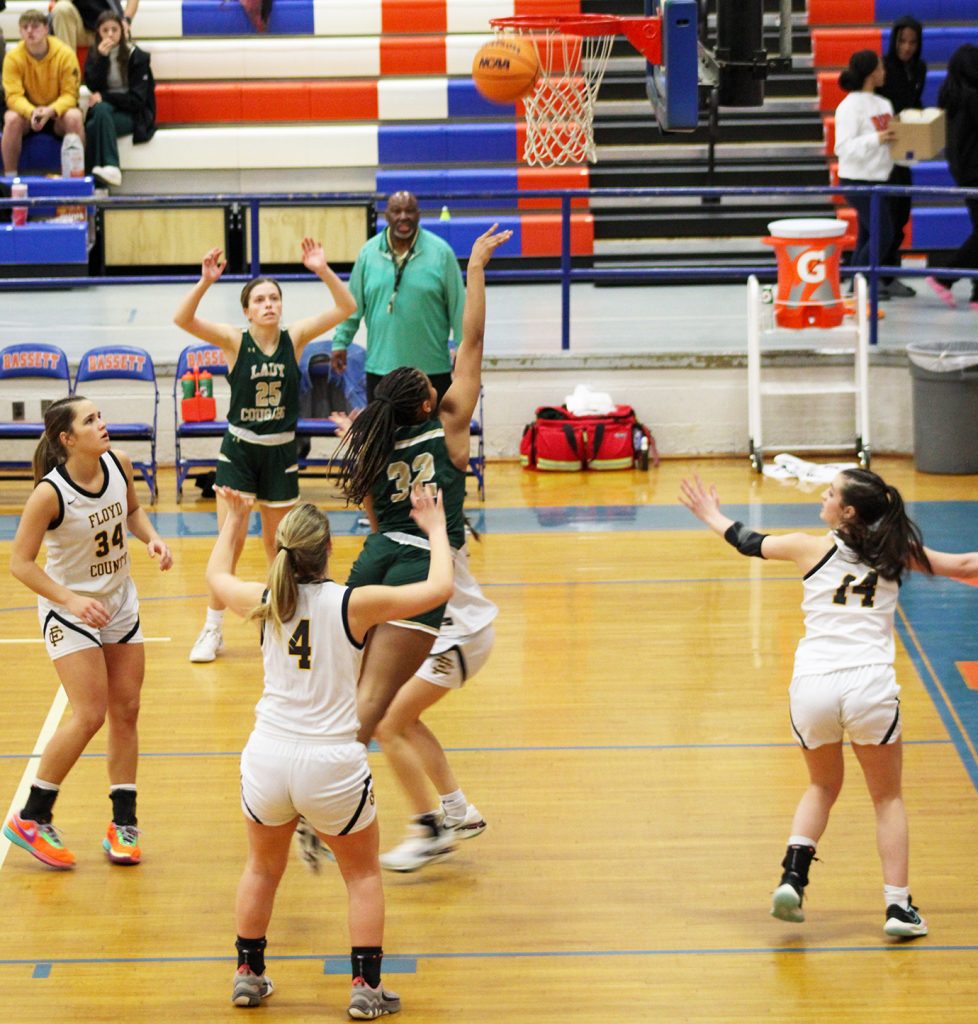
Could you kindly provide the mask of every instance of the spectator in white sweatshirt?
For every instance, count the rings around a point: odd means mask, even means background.
[[[835,153],[838,158],[838,175],[845,199],[858,214],[858,238],[852,260],[853,266],[865,266],[869,261],[870,195],[849,192],[853,186],[879,185],[887,182],[894,162],[887,144],[896,136],[890,125],[893,114],[892,102],[874,92],[885,82],[885,66],[878,54],[871,50],[861,50],[851,56],[848,67],[839,75],[839,84],[848,94],[837,108],[835,118],[836,130]],[[878,253],[881,257],[889,250],[893,236],[893,225],[888,200],[884,198],[880,203],[878,223]],[[889,298],[888,292],[882,284],[879,291],[880,298]]]

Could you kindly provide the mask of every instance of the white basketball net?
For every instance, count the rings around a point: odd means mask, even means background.
[[[593,127],[595,104],[615,39],[615,35],[593,36],[561,34],[559,27],[535,28],[516,27],[497,31],[497,36],[510,32],[531,38],[538,57],[541,71],[536,87],[523,99],[527,129],[523,160],[530,166],[556,166],[596,161]]]

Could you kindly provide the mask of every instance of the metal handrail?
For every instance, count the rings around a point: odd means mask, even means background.
[[[604,199],[696,198],[717,199],[739,196],[836,196],[843,190],[837,185],[818,186],[754,187],[660,187],[471,191],[447,193],[436,190],[414,192],[419,201],[438,205],[460,201],[484,200],[492,204],[511,199],[514,210],[520,200],[559,198],[562,222],[560,268],[490,269],[485,276],[492,281],[561,283],[561,349],[570,350],[570,284],[608,280],[651,283],[670,280],[745,281],[751,273],[766,280],[777,277],[773,259],[770,268],[712,268],[697,266],[610,268],[574,268],[571,253],[571,215],[572,201]],[[223,281],[244,281],[261,273],[259,219],[260,206],[369,206],[386,201],[389,192],[350,192],[304,193],[215,193],[192,195],[134,195],[90,197],[48,195],[22,198],[0,198],[0,209],[17,206],[44,207],[59,204],[101,209],[127,209],[247,206],[250,220],[249,274],[224,274]],[[879,213],[882,196],[906,196],[960,200],[978,198],[978,188],[883,186],[845,186],[845,193],[870,194],[870,262],[864,266],[845,266],[845,276],[863,272],[870,288],[870,344],[877,344],[879,279],[884,276],[921,277],[932,275],[934,268],[894,267],[879,264]],[[10,278],[0,277],[0,290],[124,284],[182,283],[195,281],[198,275],[141,275]],[[953,269],[954,278],[978,278],[978,270]],[[306,280],[309,274],[285,273],[275,275],[282,280]]]

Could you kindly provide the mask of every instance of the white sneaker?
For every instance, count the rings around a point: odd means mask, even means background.
[[[221,627],[205,625],[198,637],[190,653],[189,660],[195,663],[212,663],[223,648],[223,639]]]
[[[383,868],[394,871],[409,872],[440,860],[456,849],[454,844],[455,836],[454,832],[439,825],[419,822],[410,824],[408,837],[392,850],[380,855],[380,863]]]
[[[443,827],[453,832],[456,839],[468,839],[479,835],[486,829],[487,824],[478,810],[473,804],[468,804],[464,818],[451,818],[446,813],[442,822]]]
[[[122,181],[122,174],[120,168],[106,165],[93,167],[92,172],[93,176],[112,186],[120,186]]]

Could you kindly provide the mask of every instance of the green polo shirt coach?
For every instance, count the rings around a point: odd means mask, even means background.
[[[456,256],[448,243],[424,228],[419,228],[412,246],[402,259],[398,259],[390,246],[387,229],[368,241],[360,250],[349,279],[349,287],[357,303],[357,312],[336,327],[332,343],[333,349],[346,349],[352,342],[361,320],[365,321],[367,336],[365,372],[382,376],[402,366],[415,367],[430,375],[450,373],[452,368],[448,346],[450,334],[458,345],[461,341],[464,300],[464,285]]]

